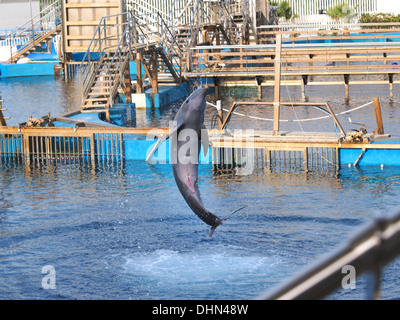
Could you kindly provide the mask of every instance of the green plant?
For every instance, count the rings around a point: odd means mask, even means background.
[[[270,1],[270,5],[273,6],[279,6],[281,7],[277,9],[278,16],[279,18],[283,17],[287,20],[291,19],[293,16],[293,12],[292,7],[291,7],[289,2],[287,1],[283,1],[279,3],[278,1]]]
[[[400,22],[400,13],[399,15],[395,15],[390,13],[375,13],[371,14],[369,13],[365,13],[367,14],[362,14],[360,18],[360,23],[396,23]],[[364,29],[373,28],[388,28],[388,26],[372,26],[370,27],[366,26],[361,27]]]
[[[354,16],[354,14],[356,7],[354,8],[350,7],[347,3],[342,3],[340,4],[332,7],[327,10],[327,15],[333,19],[336,20],[343,20],[346,22],[350,21]]]

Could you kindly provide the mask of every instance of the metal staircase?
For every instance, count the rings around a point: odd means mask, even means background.
[[[83,96],[82,100],[81,109],[84,112],[107,112],[112,105],[114,97],[120,85],[124,85],[124,72],[128,68],[131,52],[130,42],[127,40],[132,38],[132,30],[131,21],[127,21],[121,14],[106,16],[102,18],[98,26],[81,64],[81,70],[82,92]]]
[[[15,63],[19,59],[29,55],[29,54],[61,32],[61,8],[58,1],[52,1],[49,5],[43,8],[38,15],[34,16],[22,25],[16,28],[8,35],[6,40],[10,47],[10,57],[7,62],[10,63]],[[16,50],[18,45],[22,47],[18,50]]]
[[[141,93],[148,87],[153,87],[153,93],[157,92],[158,84],[164,82],[182,83],[182,73],[191,68],[191,48],[196,46],[201,32],[203,32],[203,39],[208,31],[217,43],[238,44],[238,28],[247,25],[246,10],[247,1],[231,1],[240,9],[227,8],[225,3],[214,3],[201,0],[191,0],[186,9],[192,12],[189,25],[179,27],[175,24],[179,17],[172,18],[168,21],[160,12],[144,13],[134,15],[130,12],[107,16],[103,17],[100,21],[81,64],[82,97],[81,110],[85,112],[104,112],[109,120],[109,111],[114,102],[119,90],[124,90],[130,98],[131,82],[129,75],[129,61],[136,60],[137,69],[145,68],[145,75],[137,71],[137,79],[132,81],[136,86],[136,93]],[[233,12],[238,16],[233,16]]]
[[[119,89],[130,91],[131,82],[129,75],[129,61],[140,59],[147,71],[148,59],[154,52],[158,55],[156,72],[170,75],[174,82],[181,82],[181,62],[182,54],[176,41],[175,36],[159,13],[154,13],[134,16],[130,12],[103,17],[98,26],[81,64],[82,97],[81,112],[104,112],[107,119]],[[148,71],[147,76],[151,77]]]

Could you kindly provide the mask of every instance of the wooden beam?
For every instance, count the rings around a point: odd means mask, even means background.
[[[384,130],[382,117],[380,103],[378,96],[377,98],[374,98],[374,105],[376,117],[377,124],[377,128],[372,132],[375,134],[381,135],[384,134]]]
[[[136,76],[137,80],[136,87],[136,93],[142,93],[143,88],[143,84],[141,68],[142,64],[142,53],[138,52],[136,54]]]
[[[281,60],[282,40],[282,36],[277,34],[276,39],[276,43],[275,66],[275,78],[274,101],[274,114],[273,135],[275,136],[279,135],[280,108],[280,90],[281,82],[280,84],[281,78]]]
[[[118,8],[120,5],[120,3],[116,2],[101,2],[97,3],[95,2],[92,2],[88,3],[65,3],[65,8],[114,8],[112,7]]]

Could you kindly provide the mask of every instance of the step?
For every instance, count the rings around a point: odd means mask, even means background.
[[[88,97],[91,96],[89,97],[98,96],[105,96],[107,97],[102,97],[102,100],[107,99],[108,99],[109,93],[110,92],[103,92],[105,91],[101,92],[100,91],[98,92],[92,92],[88,93]]]
[[[107,109],[105,108],[101,109],[82,109],[81,112],[84,113],[100,113],[107,112]]]
[[[103,102],[108,100],[108,97],[102,97],[98,98],[89,98],[85,99],[85,103],[92,102],[101,102],[99,101]]]
[[[103,77],[107,77],[112,78],[116,76],[115,74],[96,74],[96,76],[94,77],[98,78]]]
[[[109,86],[92,86],[92,90],[98,89],[101,90],[108,89],[111,87]],[[106,91],[102,91],[100,92],[104,92]]]
[[[81,107],[84,109],[86,109],[101,108],[106,107],[107,104],[105,103],[98,103],[96,104],[85,104]]]

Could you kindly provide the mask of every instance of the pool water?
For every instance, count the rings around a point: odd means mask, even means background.
[[[200,188],[205,206],[220,217],[244,204],[249,207],[237,213],[216,230],[213,238],[208,236],[208,228],[187,206],[176,187],[169,165],[148,165],[143,162],[132,161],[115,170],[84,168],[74,165],[52,165],[25,170],[23,166],[8,163],[2,165],[0,204],[0,254],[1,260],[0,299],[252,299],[303,269],[327,252],[334,250],[371,218],[387,213],[400,204],[400,168],[342,168],[337,176],[330,174],[279,174],[255,172],[248,176],[214,175],[210,165],[200,165]],[[398,259],[384,271],[381,297],[389,299],[399,299],[400,264]],[[365,298],[365,281],[361,278],[355,290],[341,290],[329,298]],[[56,289],[44,289],[42,282],[47,273],[42,273],[42,268],[49,265],[54,267]]]
[[[376,217],[388,214],[400,205],[400,167],[342,167],[338,172],[290,173],[270,173],[257,170],[248,175],[214,174],[210,164],[200,165],[199,185],[205,207],[220,217],[246,204],[246,209],[238,212],[216,230],[213,237],[208,236],[209,228],[190,210],[176,187],[171,168],[168,164],[149,165],[142,161],[126,161],[123,165],[91,167],[84,165],[62,163],[28,167],[4,159],[0,164],[0,299],[253,299],[294,275],[343,243],[365,223]],[[31,115],[39,117],[50,112],[55,115],[76,109],[80,102],[79,86],[73,82],[65,83],[60,79],[43,77],[38,80],[33,78],[0,80],[0,92],[12,126],[25,121]],[[386,131],[399,134],[398,115],[399,98],[397,89],[393,100],[387,100],[387,91],[377,88],[354,90],[349,104],[345,104],[343,90],[311,87],[307,92],[311,101],[327,101],[338,112],[364,104],[382,94],[383,117]],[[382,299],[400,299],[400,260],[396,259],[382,273]],[[364,299],[366,294],[366,278],[361,276],[355,289],[341,289],[331,295],[328,299]],[[367,123],[371,132],[375,127],[372,108],[351,114],[354,122]],[[173,113],[167,111],[154,118],[154,113],[144,115],[144,124],[165,125]],[[301,92],[294,88],[289,98],[283,89],[283,99],[296,98]],[[308,109],[294,114],[299,117],[315,117]],[[265,109],[255,109],[254,116],[269,117]],[[232,128],[242,126],[240,118],[232,118]],[[209,108],[206,116],[208,124],[215,110]],[[281,116],[293,117],[293,109],[287,109]],[[258,121],[254,126],[261,128],[273,125]],[[232,99],[226,96],[223,107],[229,107]],[[264,88],[266,100],[272,92]]]

